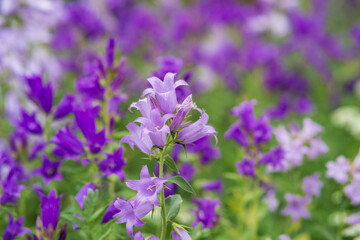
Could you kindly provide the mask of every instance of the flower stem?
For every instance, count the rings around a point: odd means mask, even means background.
[[[165,240],[166,238],[167,224],[166,209],[165,205],[165,201],[164,186],[160,194],[160,199],[161,213],[161,217],[162,219],[160,240]],[[168,144],[167,142],[162,150],[160,156],[160,160],[159,177],[162,178],[163,178],[164,172],[164,167],[165,155]]]

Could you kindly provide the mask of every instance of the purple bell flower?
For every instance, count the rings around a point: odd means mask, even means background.
[[[297,221],[300,217],[306,218],[306,219],[310,217],[310,214],[308,210],[307,211],[307,206],[310,202],[310,198],[308,197],[301,197],[293,194],[287,193],[285,196],[286,199],[288,204],[286,208],[282,210],[282,214],[285,215],[291,216],[293,222]]]
[[[43,130],[40,124],[36,119],[36,112],[35,112],[30,115],[28,114],[22,109],[21,112],[21,121],[17,124],[24,129],[29,132],[37,135],[41,135],[43,132]]]
[[[85,198],[88,198],[88,191],[89,189],[93,191],[93,193],[96,189],[96,187],[95,185],[91,183],[87,183],[82,187],[75,197],[75,199],[78,203],[81,208],[83,209],[84,207]]]
[[[282,162],[282,161],[284,158],[284,152],[281,147],[276,147],[272,149],[271,148],[270,152],[264,154],[260,160],[260,163],[263,164],[269,164],[273,167],[275,168],[281,166]]]
[[[170,126],[171,131],[175,131],[179,129],[183,123],[184,120],[187,114],[188,114],[192,107],[192,95],[189,95],[180,106],[179,110],[178,111],[173,119]]]
[[[42,77],[38,75],[32,75],[34,76],[25,77],[25,79],[28,85],[29,89],[27,93],[28,97],[38,105],[39,105],[46,114],[49,114],[51,111],[53,100],[53,92],[50,83],[47,84],[47,86],[44,86],[42,82]]]
[[[213,127],[209,125],[207,125],[209,118],[208,113],[207,115],[204,111],[196,109],[201,113],[199,120],[195,122],[188,125],[179,132],[178,136],[178,140],[183,141],[180,143],[185,144],[187,144],[192,143],[206,136],[214,136],[217,143],[217,139],[216,135],[217,133]]]
[[[141,123],[144,127],[143,134],[148,135],[155,146],[161,147],[165,145],[168,134],[170,134],[170,128],[166,125],[166,121],[173,116],[171,114],[167,114],[163,116],[162,117],[158,109],[153,109],[150,113],[150,118],[141,117],[135,120],[137,122]]]
[[[40,192],[39,194],[41,202],[41,219],[42,225],[45,229],[50,230],[51,228],[54,232],[56,230],[59,218],[60,210],[60,201],[63,196],[63,194],[62,194],[58,197],[56,197],[56,190],[52,189],[47,197],[42,193]]]
[[[178,174],[189,182],[192,181],[193,177],[197,170],[192,164],[188,163],[183,163],[181,166],[180,171],[179,169],[180,174]]]
[[[153,145],[153,144],[149,136],[149,135],[143,133],[144,130],[143,127],[139,127],[137,124],[133,123],[128,123],[127,127],[131,135],[123,137],[120,142],[120,144],[123,143],[128,143],[133,150],[134,145],[135,145],[143,152],[147,154],[149,153]]]
[[[51,143],[53,143],[57,145],[57,147],[64,151],[67,155],[72,156],[78,156],[84,154],[85,152],[82,142],[77,138],[77,136],[72,133],[69,127],[69,125],[68,124],[65,128],[58,130],[58,131],[55,136],[51,141]]]
[[[142,226],[146,223],[140,220],[140,219],[147,215],[153,208],[153,204],[149,202],[145,202],[140,204],[138,203],[133,199],[126,201],[122,199],[118,198],[115,202],[114,205],[120,212],[114,215],[115,219],[116,218],[122,217],[115,222],[118,223],[126,223],[126,227],[128,234],[132,237],[134,237],[133,232],[133,226]]]
[[[2,204],[11,203],[16,203],[16,198],[20,198],[20,192],[27,187],[23,185],[18,185],[19,180],[15,173],[15,171],[10,170],[10,171],[5,179],[1,180],[2,188],[2,194],[0,199],[0,203]]]
[[[141,205],[143,203],[149,202],[152,204],[160,207],[160,205],[158,201],[157,194],[158,194],[162,191],[164,182],[166,182],[167,178],[150,177],[148,167],[144,166],[141,171],[140,176],[140,180],[130,180],[126,181],[126,185],[130,188],[138,192],[135,199],[136,203]]]
[[[203,229],[211,227],[214,227],[217,223],[220,217],[220,215],[216,213],[216,208],[221,206],[220,200],[216,199],[204,198],[202,199],[198,198],[193,200],[193,201],[198,207],[195,211],[195,220],[192,225],[195,226],[199,223],[203,223],[202,224]]]
[[[45,179],[44,180],[45,185],[47,185],[53,180],[63,180],[63,178],[59,171],[59,169],[62,163],[61,161],[53,162],[48,159],[46,155],[42,155],[42,160],[43,164],[42,167],[39,168],[32,171],[32,174],[35,176],[41,176]]]
[[[70,114],[73,110],[73,105],[75,101],[75,96],[68,94],[67,94],[60,102],[57,107],[54,114],[54,119],[56,120],[61,119],[65,117]]]
[[[18,151],[26,149],[28,144],[28,139],[26,133],[23,129],[16,129],[15,131],[11,133],[10,138],[10,147],[13,152],[18,152]]]
[[[172,239],[175,240],[191,240],[191,237],[190,236],[184,229],[180,228],[176,228],[177,232],[174,229],[172,232]]]
[[[240,161],[236,162],[236,165],[238,169],[238,173],[250,177],[254,178],[256,174],[255,171],[255,161],[247,158],[243,158],[245,159],[241,162]]]
[[[145,89],[143,93],[143,96],[150,94],[151,94],[155,95],[158,101],[159,101],[160,107],[163,113],[174,113],[178,104],[177,101],[175,89],[178,87],[183,86],[187,86],[188,84],[183,80],[179,80],[175,82],[174,81],[175,77],[175,73],[167,73],[164,78],[164,81],[162,81],[158,78],[156,77],[152,77],[147,80],[151,84],[152,88]]]
[[[7,226],[4,232],[3,238],[5,239],[3,240],[12,240],[16,238],[18,236],[22,236],[25,234],[31,234],[31,230],[27,228],[22,227],[24,221],[24,217],[23,216],[19,217],[15,222],[11,215],[8,215],[9,221]]]
[[[123,148],[119,147],[120,148],[113,153],[115,154],[106,154],[107,158],[103,160],[99,163],[99,168],[102,173],[104,177],[108,177],[112,175],[113,174],[117,175],[123,182],[125,178],[125,173],[123,169],[123,168],[127,161],[123,156]]]

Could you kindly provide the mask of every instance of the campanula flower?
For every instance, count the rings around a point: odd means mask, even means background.
[[[24,218],[23,216],[19,217],[15,222],[11,215],[8,215],[9,222],[4,232],[3,238],[5,239],[3,240],[12,240],[14,239],[18,236],[22,236],[25,234],[31,234],[31,230],[22,226],[24,222]]]
[[[57,161],[53,162],[48,159],[46,155],[42,155],[42,167],[39,168],[32,171],[32,174],[36,176],[41,176],[45,179],[44,180],[45,185],[47,185],[53,180],[63,180],[63,178],[59,171],[59,169],[62,163],[61,161]]]
[[[123,148],[119,147],[118,151],[117,149],[113,154],[106,154],[107,158],[99,162],[99,168],[102,173],[104,177],[108,177],[112,175],[113,174],[117,175],[123,182],[125,178],[125,173],[123,169],[123,168],[127,161],[123,156]]]
[[[135,201],[139,204],[146,203],[144,202],[149,202],[154,205],[159,206],[160,206],[159,202],[158,201],[157,195],[162,191],[164,182],[166,182],[167,178],[150,177],[148,167],[145,165],[142,169],[140,175],[140,180],[130,180],[126,181],[126,185],[130,188],[138,192],[136,196]]]

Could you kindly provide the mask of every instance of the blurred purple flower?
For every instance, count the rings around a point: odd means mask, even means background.
[[[178,174],[189,182],[192,181],[193,178],[195,173],[197,172],[197,169],[191,164],[186,162],[182,164],[179,170],[180,174]]]
[[[56,230],[59,218],[60,210],[60,201],[63,196],[63,194],[61,194],[58,198],[56,195],[56,190],[52,189],[47,197],[42,193],[40,192],[39,194],[41,202],[41,218],[42,226],[49,231],[51,230],[54,231]]]
[[[346,195],[351,201],[354,206],[358,205],[360,202],[360,180],[353,180],[355,181],[345,187],[344,190],[344,191]]]
[[[24,221],[24,217],[23,216],[19,217],[15,222],[13,218],[9,213],[8,217],[9,221],[7,226],[4,232],[3,238],[5,239],[3,240],[12,240],[16,238],[18,236],[22,236],[25,234],[31,234],[31,230],[27,228],[22,227]]]
[[[16,198],[20,198],[20,192],[27,187],[23,185],[18,185],[19,181],[18,177],[16,176],[15,172],[12,168],[6,177],[6,178],[1,180],[2,188],[2,194],[0,199],[0,203],[2,204],[11,203],[16,203]]]
[[[37,135],[41,135],[43,132],[43,130],[40,124],[36,119],[36,112],[34,112],[30,115],[25,112],[26,111],[22,109],[21,112],[21,119],[18,125],[24,129],[29,132]]]
[[[61,119],[72,113],[73,109],[73,105],[75,101],[75,96],[68,94],[66,94],[64,98],[61,100],[56,109],[54,115],[54,119],[56,120]]]
[[[77,137],[77,136],[72,133],[69,126],[68,124],[65,128],[58,130],[58,131],[55,136],[50,142],[56,144],[58,148],[62,150],[67,154],[70,156],[77,156],[81,155],[85,153],[85,150],[82,143]]]
[[[320,194],[321,189],[323,185],[323,184],[320,180],[320,175],[317,173],[313,174],[313,175],[306,177],[303,179],[302,188],[307,195],[308,196],[310,197],[314,195],[315,196],[319,196]]]
[[[351,169],[350,163],[348,162],[344,156],[339,156],[336,160],[336,162],[331,161],[326,164],[327,170],[326,175],[328,178],[332,178],[335,179],[336,182],[343,184],[347,182],[348,178],[348,173]]]
[[[120,144],[123,143],[128,143],[133,150],[133,148],[135,144],[142,152],[149,154],[150,151],[153,145],[153,144],[149,136],[143,133],[143,127],[140,127],[134,123],[128,123],[127,127],[131,135],[123,137],[120,142]]]
[[[216,192],[220,195],[222,195],[224,191],[223,182],[222,180],[215,180],[211,181],[208,181],[204,183],[203,188],[206,191],[211,191]]]
[[[198,198],[197,198],[192,201],[199,207],[195,210],[195,220],[192,225],[195,226],[200,223],[202,223],[202,229],[214,227],[217,223],[220,217],[220,215],[216,213],[216,208],[221,206],[221,202],[217,199],[203,198],[204,199]]]
[[[236,162],[236,165],[238,169],[238,173],[250,177],[254,178],[256,174],[255,171],[255,161],[247,158],[244,158],[244,160],[240,162],[241,161]]]
[[[306,219],[310,217],[310,214],[307,209],[307,205],[311,202],[309,197],[301,197],[293,194],[287,193],[285,196],[286,199],[288,204],[286,208],[282,210],[282,215],[286,215],[291,216],[293,222],[297,221],[300,217],[306,218]]]
[[[47,185],[53,180],[63,180],[63,178],[60,172],[59,171],[60,165],[61,167],[62,162],[60,161],[53,162],[48,159],[46,155],[42,155],[42,167],[36,169],[32,171],[32,174],[35,176],[41,176],[45,179],[44,180],[45,185]]]
[[[46,114],[49,114],[51,110],[53,101],[53,92],[50,83],[47,84],[47,86],[44,86],[42,82],[42,77],[39,75],[34,75],[32,76],[26,76],[25,79],[28,85],[29,90],[27,93],[28,97],[38,105],[39,105]]]
[[[113,154],[106,154],[107,158],[99,162],[99,168],[102,173],[104,177],[108,177],[112,175],[113,174],[117,175],[123,182],[125,178],[125,173],[123,169],[123,168],[127,161],[123,156],[123,148],[119,147],[118,151],[117,149]]]

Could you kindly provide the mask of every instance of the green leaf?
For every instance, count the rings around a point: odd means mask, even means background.
[[[71,201],[71,205],[75,214],[75,212],[78,213],[82,218],[86,218],[85,213],[84,215],[83,208],[82,210],[75,198],[71,198],[70,201]]]
[[[168,153],[165,157],[165,162],[166,166],[167,166],[174,171],[179,174],[179,171],[176,165],[176,164],[169,154]]]
[[[165,199],[165,202],[167,219],[173,220],[178,214],[178,213],[180,210],[182,202],[182,199],[180,195],[178,194],[174,194],[176,195],[172,195]]]
[[[96,221],[98,218],[103,216],[108,207],[109,206],[104,206],[106,207],[101,208],[94,212],[90,218],[89,221],[90,222]]]
[[[170,183],[174,183],[178,185],[179,187],[188,192],[194,195],[196,195],[195,191],[194,190],[190,184],[183,178],[180,176],[174,176],[170,178],[163,184],[166,185]]]
[[[73,215],[69,214],[62,214],[61,217],[62,218],[70,223],[74,223],[75,224],[79,227],[82,228],[86,226],[86,223]]]

